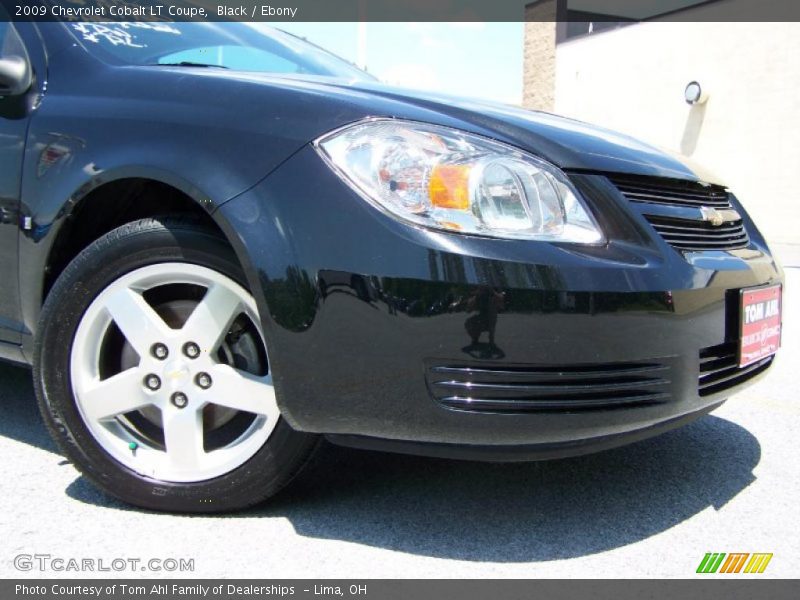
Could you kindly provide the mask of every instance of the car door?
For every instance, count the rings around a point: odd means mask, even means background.
[[[0,96],[0,342],[20,343],[21,337],[21,326],[18,285],[18,238],[20,229],[19,206],[21,183],[21,172],[29,114],[27,98],[18,96]],[[26,53],[22,41],[12,23],[0,21],[0,60]]]

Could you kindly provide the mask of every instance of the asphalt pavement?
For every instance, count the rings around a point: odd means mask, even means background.
[[[783,348],[768,378],[734,397],[715,412],[686,427],[634,445],[579,458],[527,464],[485,464],[374,453],[328,447],[291,488],[263,506],[235,515],[200,517],[150,513],[129,507],[95,490],[58,452],[39,419],[28,370],[0,363],[0,459],[2,463],[0,530],[0,577],[95,577],[144,575],[161,576],[290,578],[471,577],[692,577],[705,552],[768,552],[774,555],[763,577],[797,577],[800,573],[800,522],[798,440],[800,436],[800,403],[797,374],[800,363],[800,252],[793,246],[783,253],[787,276]],[[96,569],[117,559],[194,559],[194,572],[19,571],[14,557],[37,554],[63,559],[92,559]]]

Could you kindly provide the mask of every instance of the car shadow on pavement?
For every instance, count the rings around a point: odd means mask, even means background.
[[[737,424],[718,417],[707,416],[692,424],[646,441],[597,454],[555,461],[504,464],[476,463],[363,452],[332,447],[287,492],[259,510],[263,515],[287,517],[299,534],[311,537],[342,540],[425,556],[461,560],[500,562],[524,562],[560,559],[588,555],[640,541],[668,529],[710,507],[719,509],[755,480],[753,470],[760,460],[760,444],[752,434]]]
[[[49,435],[39,413],[33,389],[30,370],[5,363],[0,362],[0,406],[4,415],[0,420],[0,436],[15,440],[54,453],[58,453],[58,449],[56,444]]]
[[[547,462],[502,464],[466,462],[377,453],[327,446],[291,487],[263,506],[240,514],[204,517],[210,519],[263,518],[286,518],[300,536],[345,541],[424,556],[472,561],[525,562],[578,557],[634,543],[666,530],[710,507],[717,510],[754,481],[753,470],[760,461],[760,446],[756,438],[740,425],[712,415],[656,438],[593,455]],[[0,435],[57,453],[38,415],[27,371],[0,365],[0,394],[6,414],[0,422]],[[77,501],[118,510],[136,510],[98,491],[81,476],[66,488],[67,495]]]

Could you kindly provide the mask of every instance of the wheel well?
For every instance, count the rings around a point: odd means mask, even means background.
[[[45,278],[42,297],[44,301],[53,284],[64,269],[83,249],[108,232],[124,224],[144,218],[162,215],[193,215],[222,234],[218,226],[207,212],[193,199],[179,189],[154,180],[132,178],[110,182],[97,188],[81,199],[66,219],[58,233],[50,252],[45,271]]]

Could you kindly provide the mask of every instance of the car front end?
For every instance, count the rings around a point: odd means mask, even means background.
[[[747,360],[742,356],[743,291],[764,289],[779,304],[783,276],[765,241],[735,196],[721,184],[709,183],[667,154],[647,164],[657,151],[641,152],[632,172],[559,167],[525,149],[488,140],[478,159],[460,146],[452,159],[433,150],[435,165],[453,161],[456,170],[444,173],[414,164],[414,135],[428,135],[422,146],[451,136],[480,146],[473,135],[413,121],[369,118],[323,136],[297,153],[254,188],[219,209],[244,244],[253,277],[259,279],[278,398],[283,415],[296,429],[324,433],[334,442],[352,446],[457,457],[503,460],[557,457],[594,451],[646,437],[699,417],[768,370],[775,347]],[[498,188],[496,180],[521,182],[526,172],[503,176],[484,166],[479,177],[495,177],[483,190],[463,168],[507,155],[530,163],[533,182],[545,172],[557,193],[570,193],[580,204],[577,233],[569,231],[569,207],[556,216],[563,220],[546,233],[528,220],[517,228],[515,208],[502,207],[513,222],[498,220],[496,209],[464,197],[493,190],[509,203],[526,202],[544,223],[548,189],[523,181],[518,192]],[[565,121],[571,137],[578,126],[595,145],[607,132]],[[371,181],[403,196],[396,211],[380,190],[369,189]],[[324,145],[349,134],[350,150]],[[764,344],[777,345],[774,314]],[[436,215],[436,205],[460,208],[467,214],[460,220],[453,209]],[[421,179],[418,193],[429,206],[418,209],[412,187]],[[607,134],[605,160],[618,139]]]

